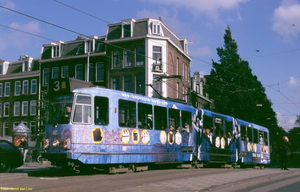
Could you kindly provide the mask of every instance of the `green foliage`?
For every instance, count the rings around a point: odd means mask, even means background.
[[[213,67],[209,76],[206,77],[206,82],[205,89],[209,96],[214,102],[214,106],[213,110],[220,113],[229,115],[264,126],[272,130],[274,135],[278,134],[276,115],[272,108],[271,109],[272,104],[265,93],[265,89],[257,77],[253,74],[248,62],[241,59],[238,53],[238,45],[232,37],[229,25],[225,31],[224,40],[224,46],[217,48],[217,53],[220,58],[218,62],[212,61]]]

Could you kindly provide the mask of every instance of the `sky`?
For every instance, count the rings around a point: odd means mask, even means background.
[[[107,24],[119,22],[126,19],[161,18],[165,25],[181,39],[186,39],[190,42],[189,47],[189,53],[192,58],[191,67],[191,74],[198,71],[203,75],[209,74],[212,68],[212,62],[220,60],[215,49],[224,45],[224,38],[225,30],[228,25],[238,46],[238,53],[243,60],[248,61],[253,74],[257,76],[259,80],[265,88],[267,96],[273,104],[273,110],[277,113],[278,125],[288,131],[295,126],[296,115],[300,115],[300,0],[183,0],[63,0],[0,0],[0,59],[11,62],[18,60],[21,55],[26,55],[39,59],[43,44],[48,44],[53,41],[68,41],[75,40],[78,34],[102,36],[106,34]],[[19,13],[3,8],[4,7],[20,12]],[[41,21],[41,20],[54,24],[54,26]]]

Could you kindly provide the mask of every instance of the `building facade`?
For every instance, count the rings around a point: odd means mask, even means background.
[[[35,59],[25,55],[22,56],[20,56],[19,60],[15,62],[9,62],[0,60],[0,125],[0,136],[3,137],[12,136],[12,130],[18,125],[22,122],[24,124],[31,129],[32,134],[36,134],[39,130],[38,131],[39,123],[39,112],[38,108],[39,98],[39,59]]]
[[[180,39],[159,19],[146,18],[138,20],[131,19],[123,20],[119,23],[109,24],[107,27],[107,33],[103,36],[80,36],[73,40],[69,41],[56,41],[42,46],[41,56],[38,60],[27,56],[21,56],[19,60],[15,62],[8,62],[0,60],[0,116],[1,120],[0,124],[2,136],[9,136],[14,126],[22,122],[30,128],[33,134],[43,130],[43,100],[47,96],[49,81],[61,78],[71,78],[91,83],[95,86],[118,90],[145,95],[151,97],[164,98],[194,104],[199,108],[204,102],[209,102],[194,86],[198,82],[197,78],[190,78],[190,72],[191,58],[188,53],[188,41],[185,39]],[[196,97],[197,101],[193,101]]]

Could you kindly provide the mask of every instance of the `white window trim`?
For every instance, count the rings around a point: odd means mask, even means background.
[[[31,86],[30,91],[30,93],[33,94],[37,94],[37,87],[38,89],[37,83],[37,79],[32,79],[31,82],[30,88]],[[33,92],[34,88],[32,87],[35,87],[35,92]]]
[[[10,82],[5,82],[4,91],[4,97],[6,97],[10,96]],[[7,89],[8,86],[8,91],[6,91]]]
[[[22,106],[21,110],[22,116],[27,116],[28,114],[28,101],[22,101]]]
[[[14,116],[20,116],[21,107],[20,102],[21,101],[17,101],[15,102],[14,103]],[[18,111],[16,107],[18,106],[16,104],[20,105],[18,107]]]
[[[21,87],[21,81],[15,81],[15,85],[14,96],[20,96],[21,92],[22,85]],[[19,93],[17,93],[17,87],[19,87]],[[17,83],[19,83],[19,86],[17,86]]]
[[[37,107],[37,101],[35,100],[31,100],[30,103],[30,114],[31,116],[36,115]],[[33,109],[34,106],[34,111]]]
[[[28,80],[24,80],[22,83],[22,94],[28,94],[29,94],[29,81]],[[25,86],[25,84],[27,81],[27,86]],[[25,89],[26,89],[26,93],[25,93]],[[28,88],[26,88],[26,87],[27,87]]]

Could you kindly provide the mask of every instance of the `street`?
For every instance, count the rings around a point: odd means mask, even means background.
[[[6,191],[10,190],[19,191],[47,191],[45,192],[60,191],[70,192],[73,191],[111,191],[118,192],[137,191],[141,192],[166,191],[184,192],[201,191],[278,191],[286,188],[290,191],[299,191],[294,189],[299,189],[300,173],[300,169],[294,167],[288,171],[282,171],[276,168],[258,169],[244,169],[204,168],[200,169],[176,169],[152,170],[134,173],[132,172],[122,174],[110,175],[102,173],[96,170],[92,172],[81,174],[71,172],[67,172],[59,168],[38,164],[30,164],[32,165],[23,166],[8,173],[4,173],[0,174],[0,190]]]

